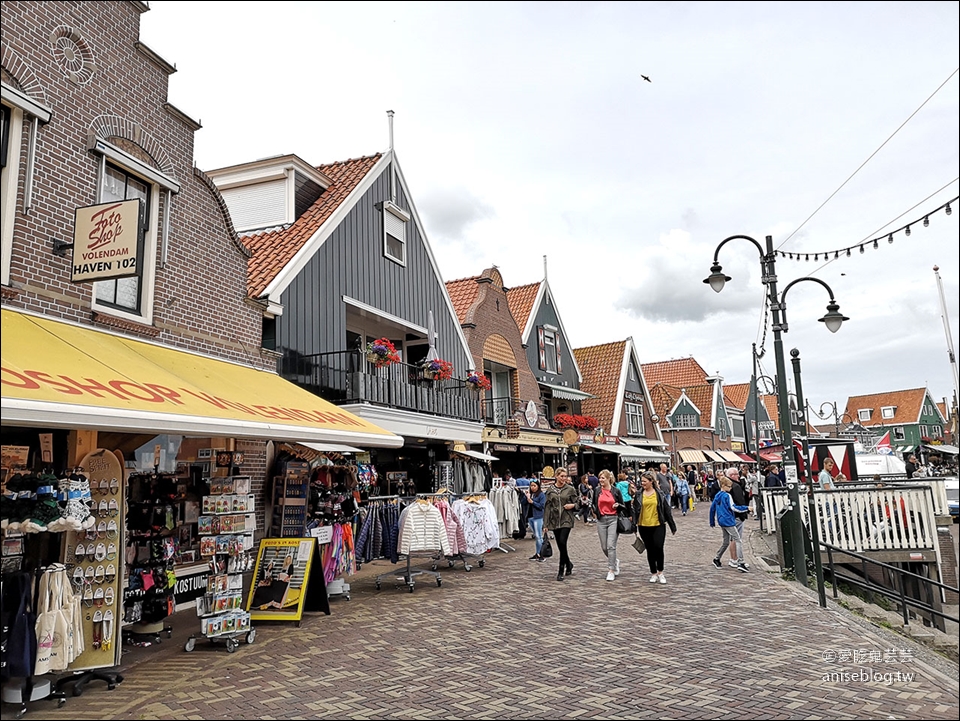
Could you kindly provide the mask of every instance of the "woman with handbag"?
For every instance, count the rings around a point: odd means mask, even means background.
[[[593,511],[597,519],[597,528],[601,550],[607,558],[608,570],[606,577],[606,581],[613,581],[620,572],[620,563],[617,556],[618,518],[627,508],[621,491],[614,483],[614,478],[611,471],[604,469],[599,472],[599,485],[593,494],[592,503]]]
[[[526,496],[530,510],[529,520],[528,522],[533,534],[535,542],[535,554],[528,560],[543,561],[544,557],[541,555],[541,551],[543,543],[543,518],[546,501],[545,493],[541,490],[539,481],[534,479],[530,481]]]
[[[659,488],[656,476],[652,471],[646,471],[641,476],[641,492],[634,498],[634,517],[638,533],[646,547],[648,564],[651,572],[650,582],[666,584],[666,579],[663,573],[664,565],[664,550],[666,527],[670,527],[672,534],[676,534],[676,527],[669,502]]]
[[[579,503],[578,491],[569,483],[568,471],[564,468],[559,468],[556,472],[554,486],[548,489],[544,517],[544,526],[543,531],[545,536],[549,530],[553,531],[558,551],[559,561],[558,581],[563,581],[564,577],[572,574],[573,565],[569,558],[567,544],[570,533],[575,524],[575,513]]]

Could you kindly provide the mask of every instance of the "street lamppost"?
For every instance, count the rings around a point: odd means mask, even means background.
[[[751,236],[735,235],[722,240],[716,249],[710,275],[703,281],[718,293],[731,278],[724,274],[718,261],[719,253],[723,246],[733,240],[743,239],[753,244],[760,254],[761,268],[761,281],[767,288],[768,299],[773,320],[774,348],[777,372],[778,406],[783,444],[783,463],[792,518],[792,539],[795,579],[806,587],[807,577],[801,520],[797,469],[792,440],[791,418],[786,385],[785,359],[783,354],[782,333],[788,330],[784,300],[788,290],[799,281],[808,279],[823,284],[830,293],[830,301],[827,306],[827,313],[820,319],[831,332],[836,332],[846,318],[840,312],[829,286],[815,278],[803,278],[792,281],[784,290],[782,298],[777,293],[776,259],[772,236],[765,236],[765,248]]]
[[[835,425],[835,437],[839,438],[841,424],[849,425],[853,420],[851,416],[846,412],[840,413],[836,401],[826,401],[820,404],[819,410],[814,411],[807,403],[807,409],[821,420],[826,420],[833,417]],[[825,407],[830,411],[824,411]]]

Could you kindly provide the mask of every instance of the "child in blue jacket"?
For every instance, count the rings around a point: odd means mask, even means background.
[[[737,527],[737,521],[734,511],[744,512],[748,511],[748,507],[735,504],[729,492],[733,483],[727,476],[722,476],[719,481],[720,490],[713,499],[710,510],[709,519],[711,528],[719,523],[723,533],[723,542],[712,562],[717,569],[722,568],[722,558],[725,551],[729,549],[732,562],[735,562],[737,570],[744,573],[748,572],[749,567],[743,560],[742,540]]]

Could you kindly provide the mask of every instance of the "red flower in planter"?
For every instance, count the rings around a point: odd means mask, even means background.
[[[400,362],[400,356],[392,342],[386,338],[380,338],[367,344],[365,348],[365,352],[367,359],[379,368]]]
[[[485,376],[482,372],[474,371],[467,375],[465,382],[474,387],[475,390],[490,390],[492,386],[490,379]]]
[[[436,380],[446,380],[452,378],[454,368],[451,362],[440,359],[435,359],[431,360],[425,360],[421,365],[422,370]]]

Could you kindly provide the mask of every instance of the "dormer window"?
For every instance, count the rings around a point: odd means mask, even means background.
[[[858,409],[858,417],[859,421],[864,422],[870,421],[872,414],[872,409]]]
[[[404,211],[398,206],[391,202],[386,202],[383,206],[384,230],[384,256],[404,266],[406,262],[405,250],[406,242],[405,228],[411,216]]]
[[[893,419],[895,415],[896,407],[894,406],[886,406],[881,409],[883,419]]]

